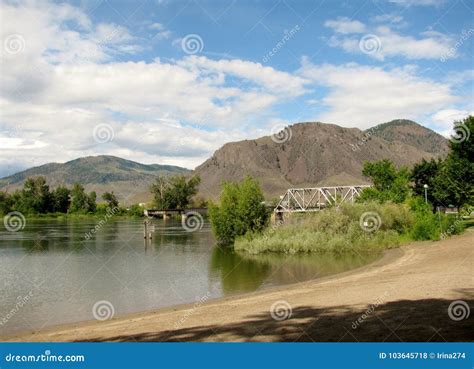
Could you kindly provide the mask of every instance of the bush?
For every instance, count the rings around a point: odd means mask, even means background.
[[[237,236],[242,236],[249,232],[259,232],[266,226],[269,215],[264,204],[264,198],[258,182],[254,180],[250,177],[246,177],[241,184],[231,183],[224,183],[219,206],[214,204],[210,204],[209,209],[209,215],[213,231],[219,242],[225,244],[231,244]]]

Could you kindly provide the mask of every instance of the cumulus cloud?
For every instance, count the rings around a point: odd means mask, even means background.
[[[343,65],[332,65],[328,64],[318,65],[313,64],[303,58],[303,65],[300,71],[301,75],[329,89],[329,93],[321,100],[327,110],[320,114],[317,119],[324,122],[330,122],[350,127],[367,128],[381,122],[385,122],[399,117],[425,121],[427,112],[437,111],[441,107],[446,107],[455,102],[456,98],[452,93],[449,85],[418,77],[414,74],[417,68],[409,67],[386,70],[380,67],[363,66],[354,63]]]
[[[325,22],[325,26],[333,29],[335,32],[343,34],[362,33],[366,31],[366,26],[361,22],[356,20],[352,20],[346,17],[340,17],[334,20],[329,20]]]
[[[351,27],[347,25],[354,22],[347,19],[340,19],[333,21],[328,21],[324,24],[332,29],[337,33],[329,39],[329,45],[333,47],[338,47],[349,53],[360,54],[366,54],[371,57],[382,60],[388,57],[402,56],[408,59],[418,60],[419,59],[431,59],[452,58],[457,57],[457,53],[452,51],[455,41],[453,38],[442,33],[431,30],[421,33],[419,37],[415,37],[398,33],[388,26],[384,25],[383,26],[369,27],[361,23],[358,27]],[[364,40],[364,36],[360,35],[365,32],[371,41],[375,43],[375,49],[366,49],[363,44]],[[384,18],[393,20],[393,16],[387,15],[383,17],[379,16],[378,21],[380,21]]]
[[[2,3],[1,8],[6,20],[1,29],[2,41],[12,35],[19,36],[20,49],[2,49],[2,67],[0,93],[0,108],[2,112],[0,123],[0,166],[12,165],[11,158],[18,164],[28,166],[38,164],[30,158],[44,162],[55,160],[66,160],[90,154],[127,154],[127,158],[195,167],[225,142],[248,137],[273,117],[272,109],[284,99],[298,96],[305,92],[306,79],[256,63],[237,59],[215,61],[206,57],[188,56],[180,60],[163,61],[158,58],[148,62],[131,60],[126,56],[141,50],[142,46],[127,28],[111,23],[94,24],[82,10],[68,5],[33,2],[21,7]],[[111,127],[115,138],[110,142],[98,144],[93,136],[94,128],[100,124]],[[170,32],[162,25],[154,22],[148,28],[159,33]]]

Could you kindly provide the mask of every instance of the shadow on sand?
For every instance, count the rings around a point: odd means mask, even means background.
[[[260,314],[249,316],[243,322],[221,325],[209,325],[156,332],[152,330],[138,334],[110,337],[105,341],[136,341],[140,342],[161,341],[282,341],[290,342],[299,341],[396,341],[470,341],[474,339],[473,316],[458,321],[452,320],[448,314],[448,309],[453,300],[437,299],[425,299],[421,300],[402,300],[374,305],[362,310],[356,310],[343,306],[327,309],[308,307],[299,307],[292,310],[291,318],[279,322],[272,318],[269,311]],[[463,295],[471,297],[462,299],[472,308],[474,301],[471,293],[463,289]],[[104,341],[104,339],[93,338],[88,341]],[[361,315],[365,313],[365,318]]]

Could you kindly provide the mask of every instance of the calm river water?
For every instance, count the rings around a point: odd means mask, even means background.
[[[108,307],[112,306],[115,316],[126,313],[142,311],[264,289],[270,287],[312,279],[348,270],[372,261],[375,257],[359,257],[349,256],[341,258],[317,255],[288,256],[271,254],[255,256],[234,253],[230,250],[217,247],[209,225],[205,224],[202,229],[194,232],[187,232],[178,221],[155,220],[155,235],[153,240],[145,242],[143,238],[143,222],[126,220],[106,222],[91,238],[85,236],[96,226],[97,221],[28,220],[24,229],[18,232],[9,232],[0,225],[0,335],[8,334],[71,322],[94,319],[94,305],[101,301],[107,301]]]

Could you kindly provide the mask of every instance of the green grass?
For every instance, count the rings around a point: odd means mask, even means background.
[[[268,227],[263,233],[249,234],[236,240],[234,247],[236,251],[245,251],[252,254],[267,252],[275,252],[292,254],[302,252],[332,253],[336,254],[376,252],[389,248],[397,247],[401,244],[414,240],[431,239],[439,239],[443,233],[450,229],[449,235],[459,233],[462,228],[456,220],[443,215],[433,214],[429,211],[413,211],[408,204],[376,203],[363,203],[351,205],[343,205],[339,209],[331,208],[317,213],[296,214],[292,215],[281,225],[277,227]]]

